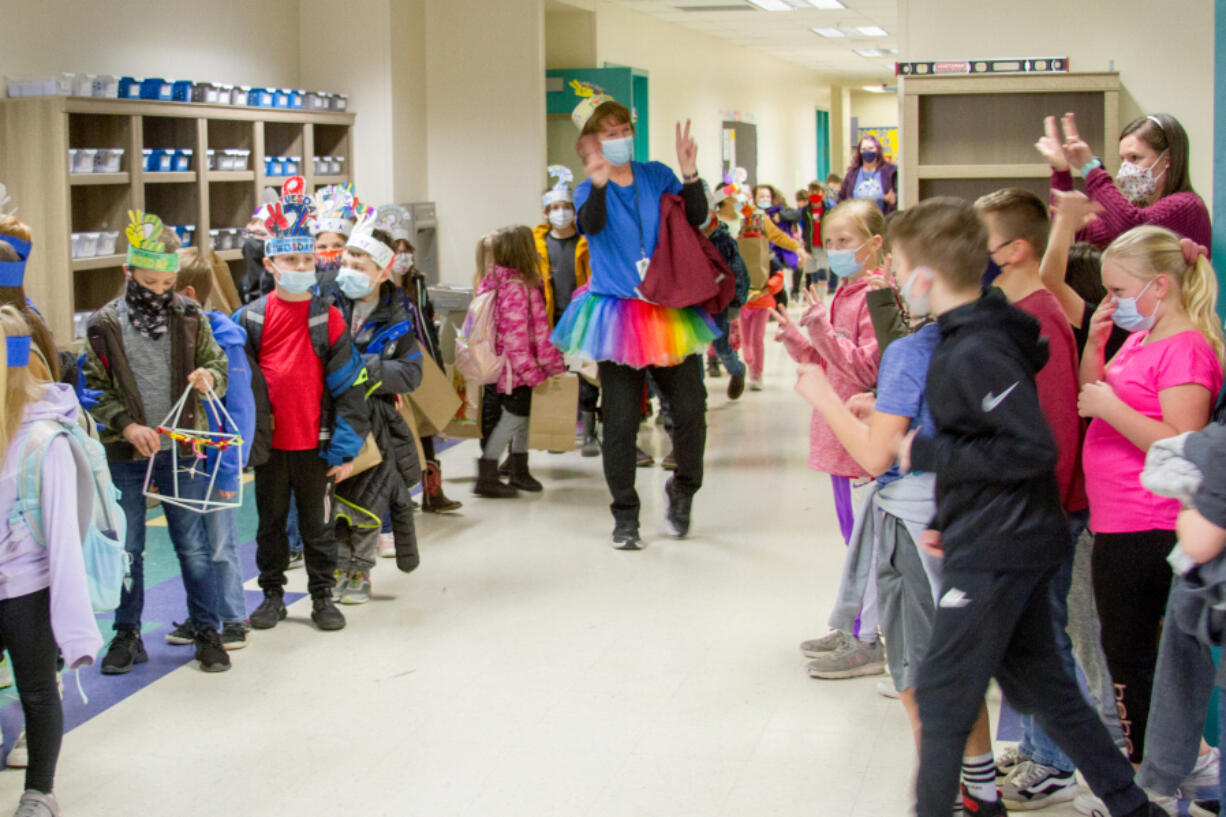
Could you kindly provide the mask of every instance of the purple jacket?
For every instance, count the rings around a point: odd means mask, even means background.
[[[69,423],[77,422],[80,410],[71,386],[57,383],[46,385],[42,400],[27,406],[21,424],[12,440],[0,474],[0,600],[12,599],[50,588],[51,622],[54,637],[64,655],[66,667],[73,668],[91,664],[103,643],[91,606],[86,581],[78,516],[76,467],[68,441],[59,436],[49,445],[44,462],[41,491],[42,517],[47,543],[45,547],[36,542],[24,523],[10,528],[9,519],[16,502],[22,455],[30,423],[35,420],[54,419]]]
[[[897,166],[892,163],[882,161],[879,168],[881,173],[882,192],[883,196],[891,191],[897,192]],[[840,190],[839,202],[846,201],[854,198],[854,192],[860,166],[854,165],[847,169]],[[897,209],[897,203],[885,202],[882,211],[887,215]]]
[[[528,287],[517,270],[495,266],[480,281],[476,294],[480,295],[496,287],[496,333],[495,346],[498,353],[506,355],[512,370],[509,385],[505,377],[499,380],[497,386],[500,393],[509,394],[515,387],[523,386],[534,387],[552,376],[565,373],[566,367],[560,352],[550,342],[551,329],[540,287]]]

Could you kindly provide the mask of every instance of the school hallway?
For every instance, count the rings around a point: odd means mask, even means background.
[[[546,491],[514,500],[478,500],[470,494],[477,445],[467,440],[442,454],[447,492],[466,503],[459,515],[417,517],[423,564],[407,577],[385,558],[373,573],[374,599],[364,606],[344,606],[346,630],[320,633],[309,622],[309,602],[294,594],[289,618],[270,631],[255,631],[227,674],[204,676],[189,648],[165,645],[164,635],[184,613],[178,576],[150,579],[146,618],[145,640],[152,659],[126,676],[100,676],[95,666],[80,674],[90,705],[82,705],[72,674],[64,675],[67,728],[55,792],[66,812],[94,817],[254,815],[296,817],[332,814],[519,817],[730,817],[909,814],[915,749],[902,706],[877,694],[878,677],[823,682],[809,678],[797,643],[824,634],[844,554],[826,477],[807,470],[809,411],[792,391],[793,367],[781,346],[768,341],[766,390],[727,401],[727,376],[710,381],[706,484],[695,500],[692,533],[685,541],[666,537],[662,522],[665,473],[658,467],[638,470],[645,551],[623,553],[608,546],[612,524],[599,459],[533,452],[531,465]],[[22,774],[0,772],[0,799],[20,797]],[[653,422],[640,437],[659,460],[668,440]],[[13,702],[2,711],[6,744],[11,745],[21,715]],[[256,590],[251,546],[246,547],[247,589]],[[304,571],[291,571],[289,591],[305,591]],[[255,516],[248,507],[241,530],[250,542]],[[169,552],[163,529],[149,557]],[[1072,816],[1071,803],[1043,813]]]

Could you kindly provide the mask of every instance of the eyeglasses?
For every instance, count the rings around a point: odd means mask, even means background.
[[[994,255],[1002,249],[1012,243],[1013,243],[1019,239],[1015,238],[1004,241],[995,248],[996,249],[989,248],[989,254]]]

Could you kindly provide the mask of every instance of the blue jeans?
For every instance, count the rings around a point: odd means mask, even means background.
[[[212,557],[201,513],[162,502],[170,538],[180,563],[182,578],[186,592],[190,621],[198,628],[220,629],[218,610],[218,589],[213,574]],[[125,549],[131,557],[131,578],[123,587],[113,626],[115,630],[140,630],[144,596],[143,556],[145,544],[146,499],[142,493],[148,461],[139,460],[109,464],[114,484],[121,493],[120,504],[125,514],[127,526]],[[170,451],[161,451],[155,455],[152,476],[153,482],[168,494],[173,490],[174,476]],[[178,497],[201,499],[206,495],[208,480],[200,476],[190,477],[181,470],[178,476]]]
[[[218,593],[219,615],[223,624],[241,623],[247,619],[239,546],[236,510],[231,507],[204,514],[206,533],[212,548],[212,570]]]
[[[713,341],[712,345],[717,355],[731,376],[743,376],[746,371],[745,365],[739,358],[730,341],[730,324],[726,311],[713,317],[714,324],[720,329],[721,335]]]
[[[1070,513],[1069,520],[1072,545],[1066,558],[1052,578],[1050,589],[1057,650],[1062,666],[1071,677],[1076,678],[1076,667],[1072,650],[1072,643],[1066,631],[1068,622],[1068,598],[1071,582],[1076,543],[1088,524],[1088,512]],[[1023,715],[1021,719],[1023,735],[1019,748],[1022,753],[1036,763],[1068,772],[1075,771],[1074,764],[1052,739],[1048,737],[1037,723],[1034,715]]]

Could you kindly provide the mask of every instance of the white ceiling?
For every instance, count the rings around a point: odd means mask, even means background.
[[[744,0],[606,0],[613,4],[632,9],[711,36],[726,39],[781,59],[819,71],[847,84],[879,84],[892,78],[895,55],[867,58],[856,54],[854,49],[898,49],[898,25],[897,0],[840,0],[846,8],[828,11],[811,8],[774,12],[763,11]],[[849,36],[842,38],[825,38],[811,31],[813,27],[847,28],[876,25],[888,32],[886,37]],[[722,7],[718,10],[684,11],[685,6]]]

